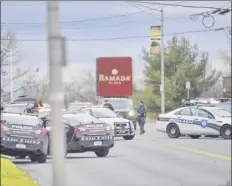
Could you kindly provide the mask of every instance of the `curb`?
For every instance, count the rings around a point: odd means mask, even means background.
[[[18,169],[22,171],[23,172],[32,179],[37,186],[40,186],[37,180],[36,180],[26,171],[20,167],[16,165]],[[12,163],[13,163],[13,162],[12,161]]]

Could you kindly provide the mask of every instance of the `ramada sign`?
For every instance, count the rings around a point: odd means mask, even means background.
[[[99,82],[108,82],[108,84],[114,84],[114,85],[118,84],[122,84],[122,82],[131,82],[132,78],[132,76],[125,76],[121,75],[121,76],[118,75],[118,71],[117,69],[113,69],[111,73],[113,74],[111,76],[107,76],[103,74],[99,74]]]

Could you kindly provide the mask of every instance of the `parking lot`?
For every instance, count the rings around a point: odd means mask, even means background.
[[[69,154],[65,162],[66,170],[66,186],[142,186],[194,186],[198,185],[211,186],[219,186],[227,185],[227,182],[231,180],[231,140],[225,140],[218,138],[208,138],[192,139],[183,137],[178,139],[169,139],[166,134],[156,133],[154,124],[146,124],[146,133],[143,137],[138,135],[133,141],[127,141],[117,138],[115,147],[111,151],[108,157],[104,158],[97,158],[94,153],[74,154]],[[22,160],[18,159],[13,161],[28,173],[42,186],[47,186],[51,185],[52,179],[52,168],[51,159],[48,160],[46,164],[31,163],[30,159]]]

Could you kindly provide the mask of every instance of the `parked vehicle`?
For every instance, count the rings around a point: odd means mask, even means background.
[[[114,136],[117,137],[122,137],[126,140],[130,140],[134,139],[135,135],[135,131],[133,123],[129,120],[122,117],[113,111],[107,108],[103,108],[101,107],[99,108],[95,107],[93,108],[88,108],[82,109],[77,113],[83,113],[88,114],[102,121],[103,122],[110,124],[112,128],[114,131]]]
[[[182,107],[184,108],[179,108],[165,114],[158,115],[156,123],[156,130],[158,131],[167,133],[170,138],[177,138],[183,135],[187,135],[192,138],[196,139],[202,136],[220,136],[226,139],[231,139],[231,114],[225,110],[215,107]]]
[[[24,158],[27,156],[29,156],[32,162],[37,161],[40,163],[45,163],[47,158],[48,144],[49,143],[48,138],[47,132],[43,125],[42,121],[38,117],[31,115],[15,113],[2,113],[1,116],[1,154],[6,154],[4,155],[19,157]]]
[[[68,114],[63,114],[63,122],[65,126],[66,139],[67,143],[67,149],[66,153],[82,153],[90,151],[95,153],[98,157],[104,157],[108,155],[109,151],[114,145],[114,137],[112,129],[110,125],[99,120],[87,114],[70,114],[66,113]],[[48,116],[45,121],[46,123],[46,128],[48,131],[49,137],[52,132],[52,125],[50,120]],[[48,154],[49,153],[50,155],[51,144],[50,142]]]

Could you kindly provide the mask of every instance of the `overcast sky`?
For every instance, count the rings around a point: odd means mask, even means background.
[[[60,7],[60,16],[62,22],[69,22],[61,24],[62,34],[69,39],[112,38],[134,36],[149,36],[149,30],[151,25],[160,25],[160,12],[154,12],[150,15],[145,7],[141,9],[147,12],[142,12],[131,4],[121,1],[114,2],[102,1],[88,1],[82,2],[61,2]],[[144,63],[141,57],[141,47],[149,48],[149,38],[138,38],[136,39],[108,40],[106,41],[83,41],[69,42],[67,47],[68,55],[68,64],[66,78],[69,78],[80,70],[95,70],[95,61],[97,57],[106,56],[132,56],[134,64],[134,74],[137,78],[142,77],[142,71]],[[47,35],[46,18],[47,15],[45,2],[9,2],[3,1],[1,7],[1,23],[5,23],[1,26],[2,31],[11,31],[15,33],[19,39],[46,39]],[[179,32],[199,30],[205,29],[201,22],[201,17],[195,21],[191,21],[188,17],[192,14],[208,11],[209,9],[188,8],[168,6],[164,8],[164,33],[173,35],[165,36],[165,41],[169,39],[174,35]],[[209,52],[209,56],[214,66],[220,65],[220,57],[219,50],[229,50],[229,45],[225,30],[217,32],[207,32],[186,34],[182,35],[190,39],[192,43],[195,43],[199,45],[200,50]],[[46,41],[21,41],[20,49],[23,59],[21,64],[26,66],[39,65],[42,69],[46,69],[48,64],[47,45]],[[171,1],[173,2],[163,1],[163,3],[168,3],[186,5],[223,7],[230,7],[229,1],[194,1],[190,2],[186,1],[180,2]],[[231,26],[231,13],[223,16],[215,16],[215,23],[214,28]],[[142,4],[156,9],[162,5],[158,5]],[[136,14],[118,17],[114,17],[118,15],[139,12]],[[100,19],[112,16],[115,18]],[[209,25],[211,20],[205,21]]]

